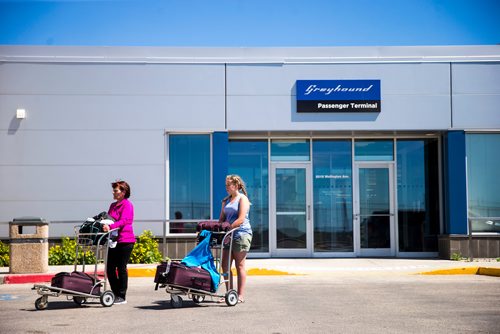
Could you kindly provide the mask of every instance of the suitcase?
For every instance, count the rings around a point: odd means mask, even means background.
[[[95,295],[100,295],[101,283],[94,287],[95,281],[93,277],[87,274],[82,272],[75,271],[70,273],[66,272],[62,272],[58,273],[52,278],[51,282],[51,286],[74,291]]]
[[[170,265],[171,262],[162,262],[161,264],[157,266],[155,276],[154,282],[158,284],[163,284],[167,283],[167,276],[169,271]]]
[[[168,273],[166,276],[166,284],[170,284],[210,292],[212,285],[210,273],[208,271],[198,267],[189,267],[179,262],[171,262]]]

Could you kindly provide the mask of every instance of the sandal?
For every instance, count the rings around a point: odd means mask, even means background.
[[[245,300],[243,299],[238,299],[238,303],[245,303]]]

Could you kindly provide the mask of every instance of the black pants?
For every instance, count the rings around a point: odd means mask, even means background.
[[[108,252],[107,271],[107,276],[112,290],[116,297],[126,298],[126,294],[128,286],[128,280],[127,265],[131,255],[134,245],[133,243],[118,243],[115,248],[109,248]]]

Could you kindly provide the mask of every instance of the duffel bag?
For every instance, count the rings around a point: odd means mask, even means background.
[[[207,230],[213,232],[227,232],[230,230],[231,226],[232,225],[228,222],[223,222],[221,223],[215,220],[212,220],[208,221],[202,221],[197,224],[197,226],[196,231],[199,232],[203,230]]]
[[[104,233],[102,226],[102,224],[98,221],[87,220],[81,225],[79,229],[79,233],[84,235],[80,236],[80,237],[84,239],[89,239],[92,243],[93,245],[97,245],[102,235],[97,234],[100,233]],[[101,239],[101,244],[104,244],[107,240],[107,235]]]

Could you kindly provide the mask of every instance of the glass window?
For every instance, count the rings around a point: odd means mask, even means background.
[[[466,141],[467,167],[468,191],[468,216],[472,219],[472,232],[500,232],[500,219],[494,219],[500,217],[500,134],[466,134]]]
[[[391,205],[389,173],[389,168],[359,167],[359,192],[360,248],[390,248],[390,242],[391,238],[390,231],[390,211]]]
[[[306,196],[307,191],[306,184],[306,168],[276,168],[276,242],[277,248],[284,249],[307,248],[307,232],[306,207],[307,203]]]
[[[353,252],[352,196],[352,144],[350,140],[313,140],[313,171],[314,221],[314,252]]]
[[[438,250],[437,237],[439,233],[439,185],[438,174],[438,139],[413,139],[411,140],[397,140],[397,176],[398,212],[399,250],[403,252],[434,252]]]
[[[251,252],[269,252],[269,226],[268,189],[268,140],[255,140],[251,141],[241,140],[229,140],[229,173],[240,175],[246,184],[248,194],[251,204],[249,216],[253,234]]]
[[[310,161],[310,141],[306,139],[304,140],[271,140],[271,161]]]
[[[355,140],[355,161],[390,161],[394,160],[393,147],[393,140]]]
[[[177,135],[173,134],[169,136],[169,176],[170,219],[210,219],[210,173],[211,169],[210,164],[210,135]],[[179,222],[170,224],[170,233],[195,233],[195,223],[184,223]]]

